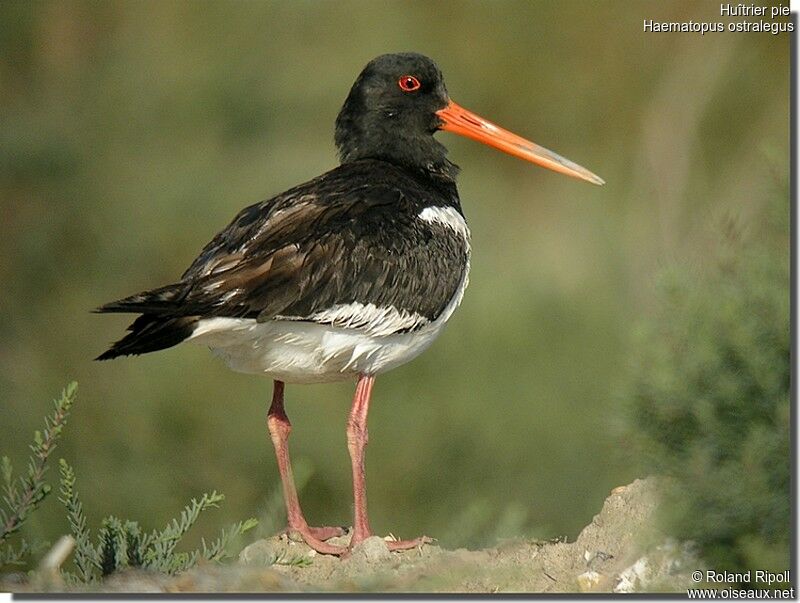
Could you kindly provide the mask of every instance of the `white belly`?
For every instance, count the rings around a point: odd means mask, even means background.
[[[313,383],[346,380],[361,374],[376,374],[390,370],[412,360],[431,345],[461,301],[468,282],[468,265],[457,293],[438,318],[413,332],[385,335],[380,333],[384,325],[373,325],[365,330],[297,320],[276,320],[258,322],[254,319],[219,317],[201,320],[192,336],[187,341],[206,345],[232,369],[239,372],[265,375],[275,379],[291,383]]]
[[[363,373],[374,374],[387,371],[413,359],[431,344],[441,329],[427,328],[420,332],[383,336],[369,335],[353,330],[307,322],[277,320],[259,323],[252,319],[215,318],[203,322],[201,328],[209,329],[199,335],[193,335],[189,340],[207,345],[234,370],[247,373],[263,374],[272,378],[292,383],[328,382],[348,379]]]

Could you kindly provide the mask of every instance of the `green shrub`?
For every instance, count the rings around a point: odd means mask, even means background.
[[[140,568],[171,574],[183,571],[195,565],[199,560],[220,561],[228,556],[227,549],[231,541],[255,526],[258,522],[254,519],[236,523],[227,530],[223,530],[219,538],[208,544],[203,540],[200,548],[190,552],[178,552],[175,548],[204,511],[218,506],[225,497],[215,492],[203,495],[199,500],[193,499],[181,514],[180,518],[172,520],[163,530],[144,533],[137,522],[109,516],[103,520],[96,545],[92,544],[81,502],[75,487],[76,481],[74,471],[65,460],[60,460],[61,483],[61,501],[65,506],[75,544],[74,564],[77,572],[63,572],[70,583],[90,583],[127,567]]]
[[[53,402],[54,408],[53,412],[45,418],[45,427],[43,432],[36,431],[30,448],[31,454],[26,475],[15,477],[10,459],[4,455],[0,460],[0,469],[3,481],[3,505],[0,505],[0,567],[25,564],[31,555],[46,547],[47,543],[42,542],[30,543],[22,538],[16,546],[10,542],[13,536],[18,533],[29,518],[50,493],[51,487],[45,480],[49,458],[55,449],[75,399],[77,384],[73,381],[63,391],[60,397]]]
[[[177,519],[173,519],[164,529],[144,532],[137,522],[109,516],[102,521],[96,544],[92,543],[86,517],[76,487],[75,473],[66,460],[60,459],[60,500],[65,508],[74,544],[74,572],[62,571],[62,576],[71,584],[90,584],[124,568],[139,568],[170,574],[181,572],[197,564],[200,560],[219,561],[229,557],[228,550],[236,539],[259,523],[255,518],[234,524],[209,543],[202,539],[200,548],[190,551],[177,551],[178,545],[203,512],[219,505],[224,496],[215,492],[205,494],[198,500],[193,499]],[[0,507],[0,568],[28,565],[35,554],[47,548],[48,544],[43,542],[30,543],[20,538],[16,545],[11,542],[52,490],[45,478],[49,460],[61,435],[75,399],[77,384],[71,382],[54,403],[54,410],[45,420],[45,430],[35,432],[27,473],[15,478],[10,458],[0,458],[0,471],[3,481],[3,503]]]
[[[660,279],[661,304],[655,317],[642,329],[636,350],[631,391],[632,433],[647,469],[674,476],[676,485],[665,504],[667,529],[678,538],[695,541],[706,564],[712,569],[739,572],[756,569],[781,571],[789,568],[790,486],[789,406],[790,392],[790,324],[788,217],[787,196],[779,197],[752,220],[749,233],[729,220],[700,268],[672,267]]]

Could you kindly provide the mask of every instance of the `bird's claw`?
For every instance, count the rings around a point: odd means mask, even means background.
[[[417,538],[409,540],[395,540],[385,541],[390,551],[407,550],[420,547],[425,544],[431,544],[436,540],[426,536],[421,536]]]
[[[347,532],[346,527],[334,526],[311,527],[313,526],[295,527],[289,526],[284,532],[290,540],[299,541],[304,541],[304,534],[308,534],[312,537],[321,541],[325,541],[335,537],[344,536]]]
[[[318,553],[322,554],[340,556],[347,551],[346,547],[329,544],[323,540],[342,535],[346,532],[343,528],[328,527],[314,528],[306,526],[307,527],[290,527],[284,532],[288,539],[299,542],[303,542]]]
[[[290,527],[284,532],[289,539],[298,542],[303,542],[311,548],[321,554],[334,555],[343,558],[348,557],[356,546],[367,538],[352,539],[346,547],[330,544],[323,541],[331,538],[344,535],[347,530],[339,527],[323,527],[319,528],[309,527]],[[422,547],[422,545],[435,543],[435,539],[426,536],[422,536],[414,539],[406,540],[389,539],[385,541],[387,548],[391,551],[402,551]]]

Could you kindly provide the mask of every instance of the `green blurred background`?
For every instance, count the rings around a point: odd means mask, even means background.
[[[785,34],[659,34],[642,32],[642,19],[719,21],[719,2],[587,2],[580,0],[527,2],[185,2],[1,2],[0,24],[0,448],[22,468],[28,440],[64,383],[75,378],[80,384],[79,400],[59,452],[74,464],[90,521],[112,513],[155,527],[172,517],[190,497],[215,488],[228,496],[223,509],[205,518],[203,531],[260,513],[279,480],[265,423],[270,381],[231,372],[200,347],[185,346],[143,357],[96,364],[90,360],[121,335],[130,317],[89,314],[102,303],[178,278],[206,241],[242,208],[334,167],[333,122],[354,78],[369,59],[384,52],[416,50],[437,60],[457,102],[592,169],[609,183],[602,189],[547,172],[463,139],[439,133],[463,171],[458,185],[473,234],[471,287],[442,337],[424,356],[377,380],[370,420],[368,483],[373,527],[380,533],[437,536],[447,546],[486,544],[499,536],[574,537],[599,509],[607,492],[641,472],[625,429],[618,392],[631,359],[633,327],[651,314],[657,299],[654,276],[666,266],[697,264],[710,250],[708,232],[731,214],[747,225],[771,194],[785,194],[788,177],[789,37]],[[350,524],[352,497],[344,430],[353,384],[287,387],[293,455],[314,469],[301,497],[307,516],[314,524]],[[68,528],[54,498],[29,529],[51,539]]]

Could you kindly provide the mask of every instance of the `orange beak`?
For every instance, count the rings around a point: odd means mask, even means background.
[[[604,180],[581,166],[549,150],[506,130],[450,101],[446,107],[436,112],[442,122],[441,129],[464,136],[493,147],[509,154],[564,174],[599,185],[605,184]]]

